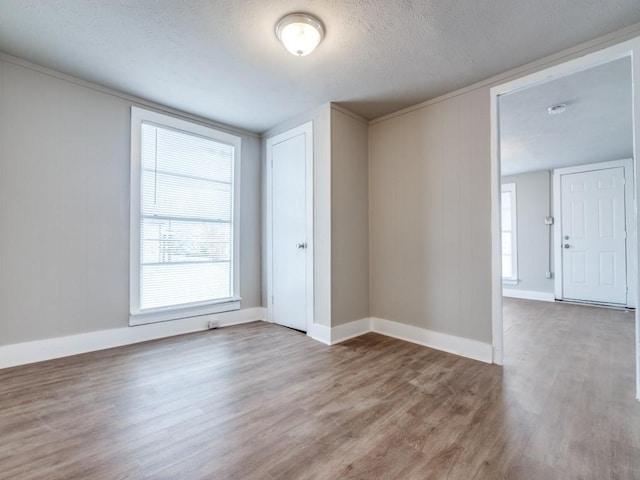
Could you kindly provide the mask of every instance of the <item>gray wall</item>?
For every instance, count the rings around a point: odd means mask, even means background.
[[[490,152],[489,97],[487,89],[478,89],[375,122],[370,127],[370,248],[371,316],[489,343],[491,339],[491,311]]]
[[[0,69],[0,345],[128,326],[129,305],[129,216],[130,106],[137,103],[129,98],[34,67],[23,66],[2,59]],[[242,135],[241,220],[241,243],[240,247],[242,308],[260,306],[260,145],[257,136]]]
[[[514,183],[516,188],[517,209],[516,213],[517,219],[518,285],[504,285],[504,290],[521,290],[548,293],[554,293],[554,280],[545,278],[546,271],[553,271],[552,264],[553,258],[550,252],[551,245],[550,241],[551,227],[544,224],[544,219],[551,214],[551,199],[550,172],[546,170],[529,173],[502,177],[502,183]]]
[[[25,66],[5,59],[0,62],[0,345],[125,326],[128,318],[129,166],[129,108],[140,101],[35,67]],[[639,35],[640,29],[636,26],[533,63],[453,93],[372,122],[369,128],[369,181],[370,315],[487,342],[491,340],[490,194],[490,135],[489,90],[492,86]],[[331,237],[332,208],[330,108],[328,104],[297,120],[314,119],[316,203],[316,263],[316,322],[331,326]],[[243,135],[242,182],[241,289],[242,307],[260,306],[260,141],[254,135]]]
[[[369,251],[368,158],[368,123],[334,106],[331,112],[331,225],[331,288],[332,308],[331,323],[333,327],[353,321],[369,317]]]

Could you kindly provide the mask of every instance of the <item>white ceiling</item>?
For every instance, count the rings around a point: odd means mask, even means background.
[[[1,0],[0,5],[0,50],[57,70],[178,109],[260,133],[288,118],[332,100],[369,119],[374,118],[434,97],[640,21],[639,0],[272,0]],[[273,27],[284,14],[303,10],[318,15],[326,25],[326,39],[310,57],[293,58],[277,41]]]
[[[501,172],[506,175],[585,164],[633,157],[631,61],[628,57],[516,92],[501,96],[499,100],[500,122]],[[558,115],[549,115],[547,111],[549,106],[562,103],[567,105],[566,111]]]

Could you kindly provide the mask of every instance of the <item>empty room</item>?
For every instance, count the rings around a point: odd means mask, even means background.
[[[299,1],[3,0],[0,4],[0,480],[223,479],[640,479],[640,321],[638,317],[637,156],[640,134],[640,8],[636,0],[584,1]]]

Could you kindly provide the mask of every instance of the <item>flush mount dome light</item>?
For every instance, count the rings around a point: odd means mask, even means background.
[[[562,113],[566,111],[567,105],[565,104],[557,104],[549,107],[548,108],[548,113],[551,115],[557,115]]]
[[[322,40],[324,35],[324,29],[322,23],[316,18],[310,15],[301,13],[295,13],[284,16],[278,23],[276,27],[276,35],[290,53],[297,56],[305,56],[312,52]]]

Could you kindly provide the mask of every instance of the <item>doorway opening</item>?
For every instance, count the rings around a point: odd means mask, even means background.
[[[636,197],[634,138],[639,138],[637,116],[639,88],[633,84],[633,52],[640,53],[640,39],[635,39],[493,88],[491,92],[492,136],[492,264],[494,363],[504,363],[504,317],[510,322],[517,308],[547,310],[551,316],[551,302],[565,302],[613,306],[625,309],[635,308],[638,294],[637,270]],[[640,393],[637,314],[635,320],[636,346],[636,396]]]

